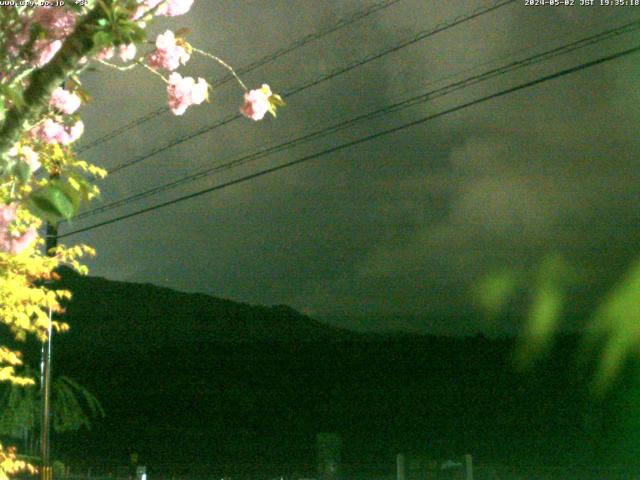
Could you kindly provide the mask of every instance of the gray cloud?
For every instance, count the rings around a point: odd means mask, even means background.
[[[453,313],[470,311],[469,288],[480,276],[500,266],[529,267],[548,251],[559,251],[575,261],[591,265],[592,276],[611,280],[622,270],[636,249],[640,145],[636,131],[639,109],[636,59],[628,58],[545,84],[311,162],[76,237],[97,247],[100,255],[92,264],[94,274],[125,280],[144,281],[256,303],[285,303],[320,316],[334,315],[334,321],[353,327],[348,317],[366,316],[360,328],[400,327],[389,315],[411,316],[407,329],[460,332],[472,328]],[[514,5],[370,64],[296,96],[277,120],[256,124],[242,119],[117,174],[103,184],[106,202],[365,111],[417,92],[421,86],[467,69],[458,78],[475,73],[470,68],[539,42],[541,29],[558,44],[596,30],[615,15],[607,10],[582,8],[530,9]],[[363,5],[359,2],[274,1],[265,2],[200,3],[187,21],[195,33],[192,41],[242,65]],[[298,84],[399,40],[412,32],[469,10],[468,2],[430,3],[405,0],[387,11],[275,62],[246,80],[253,86],[267,81],[279,89]],[[617,39],[551,63],[538,66],[354,128],[126,208],[121,213],[287,161],[456,104],[619,48]],[[214,92],[211,106],[193,110],[181,118],[164,115],[89,152],[89,159],[111,166],[236,111],[241,91],[230,85]],[[119,75],[101,70],[86,79],[97,98],[84,115],[93,137],[163,104],[163,86],[140,73]],[[202,70],[212,79],[224,73],[198,61],[188,72]],[[623,37],[629,46],[638,35]]]

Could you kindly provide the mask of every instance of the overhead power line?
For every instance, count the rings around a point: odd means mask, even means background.
[[[167,201],[101,222],[66,233],[59,236],[61,238],[92,230],[184,201],[238,184],[331,154],[341,150],[398,132],[448,114],[455,112],[537,85],[598,65],[639,52],[640,45],[632,48],[612,54],[569,68],[493,93],[434,114],[428,115],[404,124],[394,127],[314,153],[280,165],[269,168],[226,182],[210,187]]]
[[[246,74],[310,43],[366,18],[371,15],[391,6],[403,0],[384,0],[372,4],[365,8],[357,11],[339,20],[335,23],[325,28],[309,34],[296,40],[290,44],[275,51],[242,68],[237,69],[236,73],[240,75]],[[84,152],[116,137],[170,110],[166,105],[157,109],[82,146],[78,149],[78,153]],[[234,80],[234,76],[230,74],[218,81],[212,84],[213,88],[217,88],[222,86],[229,82]]]
[[[283,95],[288,98],[317,85],[392,53],[407,47],[427,38],[484,15],[515,2],[517,0],[500,0],[487,7],[477,9],[468,14],[460,16],[446,23],[442,23],[431,29],[422,31],[408,39],[376,53],[369,54],[355,62],[337,68],[330,72],[284,92]],[[153,149],[139,156],[121,163],[107,170],[109,175],[137,164],[162,152],[229,123],[243,117],[240,113],[234,113],[213,124],[201,128],[189,134],[185,135]]]
[[[632,31],[638,30],[640,26],[640,21],[636,20],[625,24],[534,55],[527,57],[444,86],[343,121],[313,132],[302,135],[279,144],[257,151],[234,160],[213,166],[204,170],[152,188],[82,213],[75,217],[78,220],[120,207],[135,201],[155,195],[214,174],[234,168],[264,157],[325,136],[350,127],[359,122],[405,109],[451,93],[522,68],[545,61]]]

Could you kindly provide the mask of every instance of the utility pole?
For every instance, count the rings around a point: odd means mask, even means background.
[[[50,463],[50,414],[51,392],[51,363],[52,341],[53,330],[52,325],[52,312],[49,308],[49,321],[47,339],[42,343],[41,360],[41,424],[40,447],[41,451],[40,480],[52,480],[52,469]],[[46,254],[53,257],[53,249],[57,247],[58,239],[58,225],[47,221],[45,242]],[[54,178],[53,174],[50,178]]]

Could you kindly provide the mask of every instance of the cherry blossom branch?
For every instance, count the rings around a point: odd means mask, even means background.
[[[19,85],[23,80],[25,78],[34,71],[33,70],[32,68],[28,68],[22,72],[18,74],[13,78],[11,80],[11,85]]]
[[[14,105],[8,112],[0,128],[0,155],[6,153],[18,140],[25,127],[31,122],[39,117],[48,107],[49,99],[54,89],[76,70],[80,59],[91,51],[94,46],[92,35],[96,24],[105,16],[105,12],[97,5],[87,14],[71,36],[67,38],[59,52],[55,56],[47,65],[32,72],[29,76],[29,85],[23,95],[25,105]]]
[[[230,71],[235,78],[243,89],[245,91],[249,90],[231,66],[218,57],[210,53],[194,47],[192,45],[192,51],[200,54],[204,56],[212,59]]]
[[[169,82],[161,73],[147,65],[147,64],[143,62],[137,61],[136,64],[138,64],[142,66],[148,70],[152,73],[158,76],[162,79],[164,83],[169,84]]]
[[[120,71],[127,71],[132,69],[136,67],[140,64],[143,64],[140,62],[135,62],[130,65],[126,66],[120,66],[112,63],[105,60],[100,59],[96,59],[98,62],[108,67],[116,69]]]
[[[145,13],[141,16],[143,17],[148,15],[152,15],[162,7],[166,4],[167,4],[169,0],[163,0],[163,1],[159,3],[155,6],[151,8],[144,12]]]

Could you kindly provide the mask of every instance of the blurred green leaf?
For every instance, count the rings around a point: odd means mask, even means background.
[[[601,391],[607,388],[611,381],[620,370],[626,358],[640,341],[640,260],[638,260],[624,277],[607,296],[595,313],[591,320],[589,335],[589,341],[593,342],[604,339],[604,343],[599,362],[595,380],[596,388]]]
[[[548,348],[556,332],[565,299],[564,292],[560,286],[550,282],[549,284],[538,287],[530,309],[524,333],[516,352],[516,365],[520,368],[529,368]]]
[[[27,204],[30,210],[36,215],[45,220],[56,223],[63,219],[71,219],[78,209],[80,202],[80,194],[69,186],[60,181],[53,180],[52,182],[34,191],[29,197]]]
[[[541,286],[538,290],[530,310],[528,326],[526,336],[533,339],[549,339],[555,332],[564,302],[564,295],[562,290],[558,285],[550,284],[545,286]]]
[[[0,157],[0,174],[3,178],[8,176],[12,174],[12,172],[15,163],[15,159],[11,157],[6,153]]]
[[[9,100],[12,104],[18,107],[22,107],[25,103],[23,98],[22,93],[19,89],[13,88],[7,85],[0,85],[0,96],[2,96]]]
[[[285,106],[286,104],[280,95],[276,94],[272,94],[269,98],[269,102],[273,104],[274,106],[278,107]]]
[[[476,300],[482,310],[490,316],[496,316],[503,312],[506,306],[513,297],[519,284],[519,279],[515,272],[508,270],[494,273],[485,277],[479,281],[475,288],[475,294]]]
[[[129,34],[131,38],[134,38],[140,40],[138,41],[142,41],[146,39],[146,30],[145,30],[139,26],[136,22],[129,21],[128,23],[129,29]]]
[[[30,180],[32,173],[30,166],[26,162],[22,161],[18,161],[13,165],[12,172],[16,177],[21,184],[26,184]]]
[[[112,34],[109,32],[103,30],[96,32],[93,36],[94,48],[98,50],[112,45],[114,40]]]
[[[555,253],[547,255],[543,258],[537,271],[534,282],[533,298],[519,346],[516,350],[516,365],[521,368],[528,368],[542,355],[549,346],[559,326],[566,295],[566,289],[576,278],[575,270],[567,263],[561,255]]]

